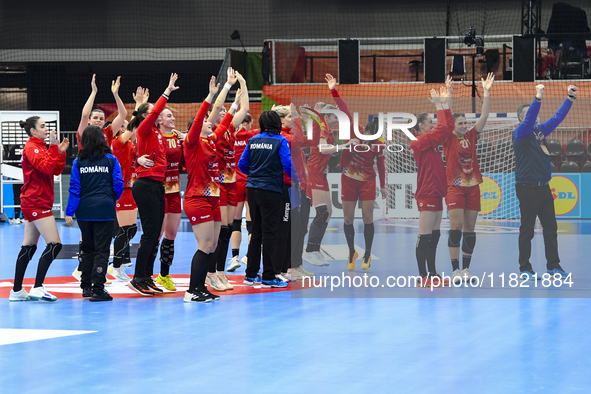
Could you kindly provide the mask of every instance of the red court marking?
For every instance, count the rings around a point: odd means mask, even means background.
[[[46,290],[60,299],[82,299],[80,284],[73,277],[47,277],[44,284]],[[234,290],[224,291],[211,291],[222,296],[288,291],[292,290],[292,284],[290,283],[287,288],[277,288],[263,289],[259,287],[248,286],[243,284],[244,276],[240,275],[227,275],[227,277],[234,287]],[[135,292],[126,286],[125,283],[115,281],[110,277],[113,283],[105,286],[106,290],[115,298],[138,298],[143,299],[151,297],[143,296]],[[164,293],[158,294],[154,297],[183,297],[185,292],[188,288],[189,280],[189,275],[172,275],[172,279],[176,283],[177,291],[173,292],[164,290]],[[0,298],[9,298],[10,292],[13,284],[13,280],[0,280]],[[26,278],[23,282],[23,286],[28,292],[36,279],[33,278]],[[303,288],[298,280],[297,285],[293,287],[294,290]]]

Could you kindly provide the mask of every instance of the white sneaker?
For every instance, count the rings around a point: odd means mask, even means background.
[[[302,272],[298,269],[300,267],[295,267],[297,268],[292,268],[288,269],[288,273],[295,281],[300,280],[304,277],[303,276]]]
[[[29,295],[25,290],[24,288],[21,288],[21,290],[17,292],[14,292],[11,288],[9,299],[9,301],[13,302],[14,301],[33,301],[37,300],[29,296]]]
[[[452,277],[452,281],[455,285],[455,283],[460,283],[463,281],[463,277],[461,271],[458,269],[457,269],[453,271]]]
[[[223,272],[218,271],[217,274],[218,279],[226,288],[226,290],[233,290],[234,288],[225,275],[225,273]]]
[[[81,276],[82,272],[80,270],[79,271],[77,266],[73,272],[72,271],[72,276],[78,281],[80,282],[81,280]]]
[[[307,261],[311,264],[317,266],[323,266],[328,265],[324,259],[320,251],[317,252],[304,252],[302,258]]]
[[[242,263],[246,265],[247,265],[247,260],[248,262],[247,256],[244,256],[241,260]]]
[[[282,275],[284,274],[277,274],[275,275],[277,279],[281,282],[285,282],[287,283],[290,281],[285,277]]]
[[[302,275],[305,276],[314,277],[315,275],[314,273],[307,271],[301,264],[301,266],[297,268]]]
[[[470,283],[473,277],[473,276],[470,272],[468,268],[466,268],[462,270],[461,273],[462,278],[466,280],[466,282]]]
[[[117,281],[124,282],[129,282],[131,279],[126,273],[123,267],[122,266],[118,268],[113,268],[113,272],[111,274]]]
[[[208,273],[205,280],[205,284],[210,287],[218,291],[224,291],[226,290],[226,286],[220,281],[216,273]]]
[[[132,262],[128,262],[126,263],[122,263],[122,267],[127,268],[132,266],[133,264]]]
[[[46,291],[43,285],[39,287],[34,287],[30,289],[29,295],[32,299],[37,300],[42,300],[46,301],[53,302],[57,300],[57,297],[51,294]]]
[[[241,267],[241,264],[239,259],[238,256],[234,256],[230,261],[227,270],[229,272],[233,272],[237,269]]]

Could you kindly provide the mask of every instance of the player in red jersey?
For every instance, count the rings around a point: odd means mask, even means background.
[[[50,147],[46,148],[45,139],[49,136],[45,121],[37,116],[33,116],[24,121],[20,121],[20,125],[30,137],[24,146],[22,157],[23,183],[21,197],[21,209],[25,219],[25,231],[23,243],[16,262],[15,277],[13,288],[10,293],[9,301],[28,301],[33,300],[56,301],[56,297],[45,290],[43,282],[50,266],[61,250],[62,246],[52,209],[54,200],[54,176],[61,174],[65,165],[66,151],[70,143],[66,137],[61,143],[57,140],[55,130],[49,133]],[[47,245],[39,260],[35,282],[29,293],[21,287],[26,269],[36,250],[40,234],[44,239]]]
[[[93,74],[91,85],[92,90],[90,95],[82,110],[81,120],[76,135],[78,142],[78,148],[81,149],[80,138],[85,128],[89,125],[94,125],[103,128],[105,121],[105,115],[103,111],[99,109],[93,109],[94,102],[98,89],[95,80],[96,74]],[[127,116],[127,112],[123,103],[118,94],[118,91],[120,87],[120,75],[116,81],[112,81],[112,85],[111,90],[114,96],[117,106],[118,114],[110,125],[103,129],[108,146],[111,147],[114,136],[120,129]]]
[[[246,189],[247,177],[239,169],[237,165],[249,139],[258,131],[252,130],[253,122],[253,118],[251,114],[246,114],[244,119],[236,131],[235,136],[235,147],[236,179],[236,210],[232,226],[231,244],[232,248],[232,258],[229,263],[227,269],[228,272],[233,272],[241,266],[239,255],[240,251],[240,246],[242,239],[241,227],[244,208],[246,208],[246,225],[247,231],[250,237],[251,223],[250,214],[246,197]],[[244,256],[243,261],[247,258]]]
[[[134,279],[127,283],[131,289],[142,295],[152,296],[163,291],[152,281],[153,265],[158,252],[158,241],[162,227],[165,212],[164,181],[167,166],[166,157],[166,151],[161,133],[157,126],[160,115],[166,104],[170,93],[179,88],[174,84],[178,78],[178,74],[171,74],[168,86],[163,94],[154,105],[150,103],[145,103],[140,105],[128,125],[128,129],[132,130],[136,129],[136,136],[138,156],[147,155],[154,162],[149,168],[137,166],[137,179],[132,186],[132,194],[138,208],[143,231],[137,256]]]
[[[386,199],[385,176],[385,144],[377,134],[379,117],[375,116],[363,131],[363,135],[372,135],[377,139],[370,141],[359,141],[342,152],[340,166],[342,172],[341,179],[341,195],[344,217],[344,231],[349,249],[349,255],[347,269],[354,270],[356,266],[355,261],[358,256],[354,246],[354,240],[355,232],[353,224],[357,202],[360,201],[364,226],[365,251],[362,263],[362,269],[369,270],[371,266],[371,250],[375,230],[373,222],[373,211],[376,195],[376,175],[373,163],[377,161],[378,172],[380,183],[380,191],[382,199]]]
[[[482,79],[484,94],[481,116],[472,128],[468,131],[466,118],[461,114],[453,114],[455,126],[453,133],[444,144],[444,152],[446,159],[447,193],[446,200],[450,221],[450,226],[448,243],[452,265],[454,281],[471,280],[472,276],[469,269],[471,259],[476,240],[475,226],[481,206],[480,201],[480,189],[479,185],[482,181],[476,150],[476,144],[479,138],[479,134],[484,128],[489,114],[490,102],[490,90],[494,81],[494,73],[489,73],[486,80]],[[459,269],[459,253],[462,240],[462,270]]]
[[[209,292],[205,284],[205,280],[208,273],[209,264],[217,245],[221,223],[221,214],[219,206],[220,187],[219,182],[219,170],[215,143],[209,137],[213,134],[211,122],[205,120],[206,115],[214,96],[219,89],[219,84],[215,85],[215,77],[212,77],[209,84],[209,94],[201,105],[195,118],[189,122],[188,128],[189,130],[183,144],[185,162],[187,166],[188,182],[185,194],[184,210],[190,222],[197,241],[198,249],[192,259],[189,289],[185,292],[184,302],[207,302],[220,297]]]
[[[233,286],[228,280],[224,272],[231,233],[230,228],[234,219],[237,202],[235,147],[235,127],[241,124],[249,109],[249,100],[245,79],[237,72],[229,67],[227,82],[217,98],[209,114],[208,121],[216,123],[223,111],[224,115],[220,123],[213,128],[214,133],[211,137],[216,145],[217,158],[220,168],[219,180],[220,184],[220,208],[222,220],[217,248],[211,261],[206,283],[219,291],[232,290]],[[229,111],[225,111],[223,104],[229,91],[237,80],[240,84],[240,89]],[[240,103],[240,111],[237,110]]]
[[[436,271],[435,263],[436,249],[440,236],[440,226],[443,208],[442,200],[446,193],[445,171],[442,158],[438,148],[451,134],[454,128],[452,115],[448,105],[451,101],[452,89],[452,81],[449,76],[445,87],[441,87],[441,97],[435,90],[431,90],[432,101],[437,109],[437,126],[433,129],[431,118],[426,114],[417,114],[417,123],[414,127],[416,140],[413,140],[410,146],[410,150],[417,164],[417,189],[415,193],[415,197],[420,214],[419,219],[419,234],[416,249],[416,254],[419,271],[421,278],[417,283],[418,286],[435,286],[448,285],[450,281],[443,281]]]

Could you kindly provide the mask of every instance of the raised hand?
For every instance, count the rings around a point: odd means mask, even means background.
[[[98,88],[97,88],[95,80],[96,76],[94,73],[91,82],[91,88],[94,93],[98,92]]]
[[[120,87],[120,76],[118,76],[116,80],[117,81],[112,81],[112,83],[111,90],[114,95],[117,95]]]
[[[58,141],[57,139],[55,130],[51,130],[49,134],[49,136],[50,144],[54,145],[58,145]]]
[[[488,73],[486,81],[482,78],[481,79],[483,86],[483,88],[485,92],[489,92],[494,82],[495,75],[493,74],[495,73]]]
[[[568,88],[568,95],[576,97],[577,91],[578,91],[577,87],[573,85],[569,85]]]
[[[536,87],[536,93],[537,91],[536,97],[540,98],[541,99],[543,95],[545,87],[543,84],[538,84]]]
[[[209,83],[209,93],[213,95],[214,95],[218,92],[220,84],[218,83],[216,86],[216,77],[214,76],[212,76]]]
[[[238,71],[234,71],[238,81],[240,84],[241,85],[245,84],[246,82],[244,78]]]
[[[441,104],[446,104],[451,94],[447,86],[441,86],[440,89],[439,95]],[[431,102],[435,104],[435,103],[432,99]]]
[[[238,105],[240,102],[241,97],[243,96],[244,92],[242,89],[238,89],[236,92],[234,103],[236,103]]]
[[[299,118],[299,113],[298,115],[297,109],[294,103],[292,102],[290,105],[290,109],[292,117],[293,118]]]
[[[147,102],[149,95],[148,89],[143,89],[141,86],[136,89],[136,94],[132,93],[133,98],[135,102],[139,105],[144,103]]]
[[[330,74],[326,74],[326,75],[325,79],[328,84],[328,86],[330,90],[334,90],[336,87],[337,80]]]
[[[167,89],[167,90],[170,89],[170,93],[171,92],[176,90],[180,88],[177,86],[175,86],[175,82],[176,82],[178,78],[178,74],[174,73],[171,74],[171,75]]]
[[[326,104],[322,102],[317,102],[314,107],[314,110],[318,112],[319,112],[323,109]],[[306,106],[310,108],[309,104],[308,106],[307,104]]]
[[[228,84],[233,85],[235,84],[237,80],[237,76],[234,70],[230,67],[227,71],[227,77],[228,75],[227,82]]]
[[[430,101],[436,106],[441,104],[441,99],[439,94],[435,89],[431,89],[430,94],[431,92],[431,99]]]
[[[60,144],[58,145],[58,149],[60,153],[61,154],[65,153],[69,145],[69,141],[68,138],[64,138]]]
[[[451,97],[453,92],[453,80],[451,76],[449,74],[446,79],[446,87],[449,93],[449,96],[447,97]]]

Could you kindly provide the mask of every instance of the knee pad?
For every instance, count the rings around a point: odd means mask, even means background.
[[[430,247],[432,248],[436,248],[438,244],[441,235],[441,231],[439,230],[433,230],[432,233],[431,243]]]
[[[136,235],[137,231],[137,224],[134,224],[129,226],[125,226],[127,229],[127,234],[128,240],[130,240]]]
[[[476,235],[474,232],[466,233],[465,231],[463,238],[462,247],[462,251],[467,254],[468,254],[472,255],[476,240]]]
[[[316,215],[313,221],[318,227],[322,227],[322,225],[328,222],[329,216],[328,208],[326,205],[323,205],[315,207],[316,211]]]
[[[247,232],[250,234],[252,231],[252,221],[247,220],[246,223]]]
[[[240,219],[234,219],[232,225],[232,232],[241,232],[241,228],[242,220]]]
[[[37,244],[32,244],[34,245],[23,245],[19,254],[17,260],[26,259],[26,261],[30,261],[32,258],[37,249]]]
[[[420,235],[418,236],[418,240],[416,248],[420,250],[425,251],[430,247],[432,238],[432,234],[428,234],[424,235]]]
[[[460,247],[461,240],[462,236],[462,230],[456,229],[450,229],[449,231],[448,246],[451,247]]]
[[[229,226],[225,225],[222,225],[220,228],[219,238],[219,242],[224,242],[227,236],[230,232],[230,230]]]
[[[45,258],[50,261],[53,261],[58,255],[62,248],[62,244],[53,242],[48,244],[47,245],[41,257],[41,258]],[[82,251],[85,249],[81,249]]]

